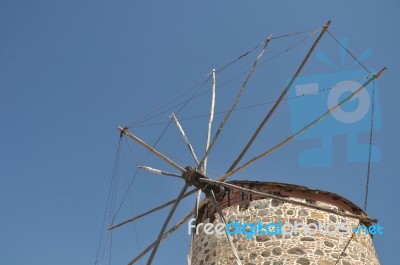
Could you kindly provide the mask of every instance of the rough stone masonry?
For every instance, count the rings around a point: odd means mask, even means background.
[[[233,240],[243,264],[250,265],[274,265],[297,264],[333,265],[337,264],[348,265],[365,264],[372,265],[379,264],[373,244],[371,236],[363,233],[356,233],[343,254],[342,252],[353,233],[346,235],[338,234],[320,234],[306,235],[300,233],[285,236],[284,240],[281,235],[265,235],[257,234],[248,241],[244,235],[233,235]],[[349,218],[319,210],[282,202],[274,199],[264,198],[257,198],[238,192],[232,192],[220,204],[228,223],[234,221],[254,223],[260,221],[264,223],[274,222],[305,223],[346,223],[353,227],[357,227],[359,223],[358,219]],[[362,213],[362,210],[347,200],[333,193],[311,190],[305,187],[286,184],[272,183],[236,182],[235,184],[292,199],[351,213]],[[227,241],[225,234],[219,235],[209,235],[201,232],[194,237],[192,265],[227,265],[235,264],[234,258]],[[222,222],[209,205],[201,208],[197,222],[207,223],[211,222],[218,223]]]

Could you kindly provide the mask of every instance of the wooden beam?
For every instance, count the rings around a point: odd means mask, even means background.
[[[187,171],[186,170],[160,152],[153,147],[149,145],[142,140],[138,137],[129,132],[126,128],[118,127],[121,133],[129,137],[143,146],[151,152],[162,159],[169,164],[177,169],[183,173]]]

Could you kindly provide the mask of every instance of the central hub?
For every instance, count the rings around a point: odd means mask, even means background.
[[[202,182],[199,180],[204,179],[209,179],[208,177],[204,175],[199,171],[195,168],[189,166],[185,168],[186,170],[187,171],[182,174],[182,176],[185,180],[185,182],[194,186],[197,188],[201,189],[207,196],[211,196],[211,191],[213,191],[216,199],[217,201],[221,201],[225,195],[225,189],[219,185]]]

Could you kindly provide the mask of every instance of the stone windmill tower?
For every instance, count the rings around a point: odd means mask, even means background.
[[[212,70],[212,96],[208,127],[206,146],[203,156],[199,159],[175,114],[171,115],[195,162],[195,166],[182,167],[152,146],[130,132],[128,127],[119,127],[120,135],[129,137],[178,171],[180,173],[172,173],[146,166],[138,166],[153,173],[180,178],[185,182],[177,198],[139,215],[118,224],[113,224],[114,216],[108,230],[113,230],[172,204],[171,209],[163,224],[156,240],[127,264],[134,264],[150,252],[147,264],[151,265],[161,242],[180,227],[188,222],[193,225],[191,246],[188,261],[189,265],[201,265],[262,264],[267,265],[292,264],[341,265],[360,264],[379,264],[372,242],[372,235],[380,232],[375,219],[371,218],[361,209],[343,197],[332,193],[289,184],[269,182],[240,181],[226,182],[228,178],[262,158],[277,150],[328,116],[361,92],[383,72],[385,68],[374,74],[368,74],[364,83],[312,121],[268,150],[243,163],[239,164],[271,116],[285,97],[325,32],[333,36],[328,30],[330,20],[325,25],[309,34],[301,43],[319,32],[318,36],[295,73],[255,131],[250,139],[225,174],[213,180],[207,176],[207,159],[228,119],[235,109],[244,90],[257,65],[261,59],[270,41],[274,39],[270,36],[257,46],[220,69],[227,67],[258,48],[262,48],[247,75],[230,109],[227,111],[212,139],[211,130],[214,114],[216,84],[215,77],[217,70]],[[167,230],[170,221],[181,200],[197,192],[195,208],[180,221]],[[205,199],[199,202],[203,192]],[[200,232],[201,227],[205,228],[204,233]],[[215,228],[214,233],[207,233]],[[285,35],[276,38],[289,36]]]
[[[240,230],[239,226],[232,226],[234,234],[233,242],[243,264],[256,265],[301,264],[305,265],[309,264],[328,265],[341,264],[345,265],[356,264],[379,264],[372,241],[372,236],[363,228],[353,232],[351,228],[358,228],[360,224],[371,228],[372,222],[361,209],[343,197],[329,192],[314,190],[301,186],[280,183],[264,182],[236,181],[230,183],[256,192],[251,194],[236,190],[229,190],[229,194],[218,204],[229,223],[237,221],[246,232]],[[226,265],[235,263],[234,257],[224,234],[206,234],[203,229],[199,229],[193,240],[192,264],[217,264]],[[214,224],[222,222],[218,216],[213,204],[206,204],[200,210],[196,221],[197,225],[210,223]],[[250,233],[258,222],[264,223],[285,224],[286,230],[279,234],[274,235],[273,226],[270,234]],[[247,222],[253,226],[243,226]],[[292,230],[294,226],[297,232]]]

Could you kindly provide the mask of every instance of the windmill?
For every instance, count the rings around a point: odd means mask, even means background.
[[[314,34],[319,34],[294,74],[241,151],[224,174],[215,179],[210,178],[207,174],[207,160],[231,115],[235,111],[243,93],[256,68],[260,63],[269,45],[275,38],[271,35],[255,48],[262,48],[240,87],[235,99],[219,125],[212,138],[211,135],[215,109],[216,96],[216,75],[219,70],[213,69],[211,76],[212,84],[210,109],[205,150],[203,156],[198,156],[176,114],[171,114],[171,119],[175,124],[194,161],[196,166],[182,166],[156,148],[130,132],[128,127],[119,127],[120,134],[131,139],[175,169],[176,172],[169,172],[146,165],[139,165],[139,168],[157,174],[178,178],[182,180],[182,188],[176,198],[148,211],[117,224],[111,224],[108,229],[113,230],[166,207],[172,205],[168,215],[164,221],[155,241],[127,264],[134,264],[144,256],[150,252],[147,264],[152,264],[161,242],[185,223],[193,216],[198,222],[207,219],[216,214],[221,222],[227,226],[228,221],[227,214],[230,207],[241,203],[231,204],[231,197],[238,197],[238,191],[244,199],[244,194],[246,194],[249,206],[253,195],[258,203],[262,200],[276,201],[300,207],[355,220],[361,224],[369,225],[378,221],[370,216],[347,200],[332,193],[326,193],[316,190],[274,183],[260,183],[262,184],[243,182],[226,182],[229,178],[262,158],[271,154],[290,142],[298,136],[324,119],[360,93],[387,69],[383,68],[377,72],[369,74],[365,82],[346,97],[321,114],[317,118],[269,149],[244,162],[242,160],[274,113],[286,96],[301,72],[323,36],[327,32],[333,37],[329,31],[330,21],[304,38],[307,39]],[[224,249],[229,249],[226,259],[218,260],[224,264],[243,264],[248,261],[241,254],[231,235],[226,230],[224,240],[225,244]],[[195,207],[180,221],[167,230],[169,223],[181,200],[196,193]],[[200,264],[194,255],[198,255],[201,251],[193,249],[195,245],[200,245],[193,232],[188,264]],[[337,259],[339,261],[344,255],[350,243],[355,237],[354,231]],[[319,198],[323,203],[311,203],[307,196],[323,196]],[[310,264],[310,258],[296,257],[299,264]],[[341,202],[330,207],[325,204],[330,199]],[[200,202],[201,193],[206,197]],[[302,195],[297,194],[302,190]],[[284,251],[290,251],[290,247]],[[295,212],[300,209],[294,208]],[[203,264],[213,264],[210,259],[210,263]],[[287,196],[282,196],[283,192]]]

